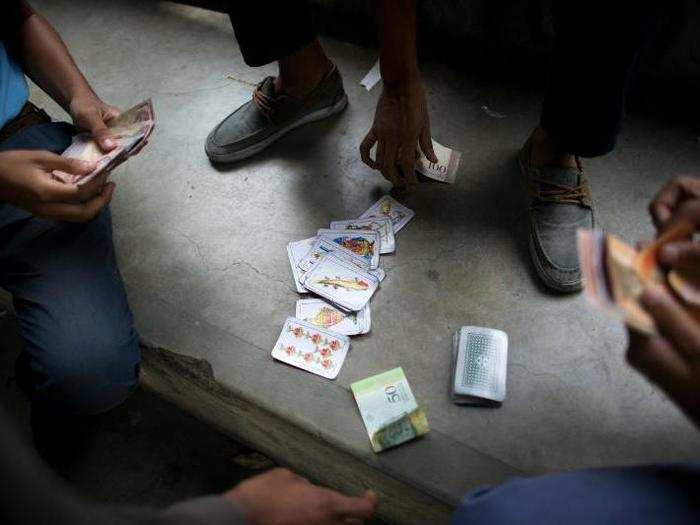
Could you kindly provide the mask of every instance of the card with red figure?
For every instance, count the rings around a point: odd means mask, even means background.
[[[272,352],[272,358],[286,363],[329,379],[336,379],[350,347],[350,339],[346,336],[327,330],[293,317],[288,317]]]

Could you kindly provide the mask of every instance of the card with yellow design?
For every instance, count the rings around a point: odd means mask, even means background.
[[[343,309],[356,312],[362,310],[367,304],[379,285],[379,280],[374,276],[366,271],[361,270],[352,264],[340,259],[332,254],[325,254],[316,265],[303,276],[302,281],[303,286],[310,291],[328,300]]]

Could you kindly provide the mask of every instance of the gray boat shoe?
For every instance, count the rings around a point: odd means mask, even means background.
[[[237,161],[252,156],[270,145],[289,131],[306,123],[326,118],[343,110],[347,105],[347,96],[344,91],[341,76],[334,64],[331,69],[313,90],[305,98],[298,98],[285,93],[275,94],[274,77],[267,77],[256,87],[251,100],[238,108],[215,127],[206,139],[205,150],[211,161],[220,163]]]
[[[530,137],[520,151],[519,158],[520,169],[528,190],[529,232],[529,243],[531,258],[540,277],[549,288],[562,292],[575,292],[581,290],[582,283],[577,251],[576,237],[578,228],[592,228],[594,224],[593,206],[587,180],[584,176],[579,159],[575,158],[579,168],[569,168],[553,166],[533,167],[531,159],[532,141]]]

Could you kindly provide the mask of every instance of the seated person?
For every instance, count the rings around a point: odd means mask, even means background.
[[[452,524],[562,524],[679,524],[700,523],[700,500],[697,496],[697,488],[700,484],[700,462],[584,470],[509,481],[499,486],[478,489],[466,497],[453,517]],[[645,290],[641,303],[653,318],[660,335],[649,337],[630,331],[627,357],[631,365],[663,389],[696,426],[700,426],[700,325],[666,288],[656,287]],[[682,177],[673,181],[661,190],[649,207],[658,230],[662,231],[678,220],[691,220],[697,231],[700,226],[700,178]],[[661,264],[670,269],[678,267],[700,268],[700,243],[689,239],[682,242],[667,243],[659,254]]]
[[[52,420],[63,420],[67,417],[98,414],[121,404],[138,385],[140,357],[137,334],[115,258],[108,204],[114,191],[114,184],[95,180],[81,187],[52,180],[53,169],[75,174],[88,174],[95,167],[81,161],[65,159],[60,156],[78,129],[93,133],[103,151],[114,148],[115,144],[105,136],[107,121],[119,114],[118,110],[101,101],[76,66],[60,37],[46,20],[23,1],[5,2],[0,34],[0,286],[11,293],[18,320],[23,349],[17,364],[17,378],[32,400],[33,419],[39,414],[51,415]],[[28,88],[25,73],[71,115],[74,125],[52,121],[44,112],[28,102]]]

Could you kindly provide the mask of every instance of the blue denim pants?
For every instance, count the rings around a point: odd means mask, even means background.
[[[682,525],[700,522],[700,500],[697,493],[700,486],[700,463],[692,462],[684,464],[664,464],[630,467],[582,470],[529,478],[514,479],[499,486],[478,489],[467,495],[453,516],[451,525],[531,525],[590,525]]]
[[[0,201],[0,286],[11,293],[18,320],[23,349],[17,364],[18,379],[35,406],[56,414],[91,415],[106,411],[122,403],[137,386],[140,360],[138,338],[115,257],[110,212],[107,208],[91,221],[79,224],[43,220],[11,205]],[[38,149],[61,153],[70,143],[74,128],[68,124],[51,122],[25,128],[0,145],[0,151],[23,149]]]

